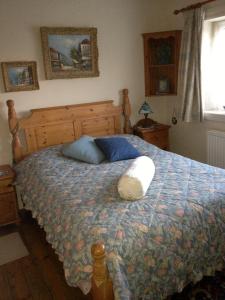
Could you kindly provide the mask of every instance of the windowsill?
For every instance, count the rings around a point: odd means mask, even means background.
[[[225,122],[225,110],[220,110],[222,111],[205,111],[204,114],[204,120],[214,121],[219,122]]]

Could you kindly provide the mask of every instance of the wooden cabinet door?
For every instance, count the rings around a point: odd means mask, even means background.
[[[145,134],[144,135],[144,139],[150,143],[153,144],[162,149],[168,149],[169,142],[168,141],[168,130],[161,130],[163,131],[149,132]]]

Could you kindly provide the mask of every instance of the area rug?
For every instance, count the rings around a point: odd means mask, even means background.
[[[15,232],[10,234],[6,235],[0,237],[0,265],[2,265],[7,263],[21,258],[25,256],[30,255],[29,254],[18,232]]]
[[[189,285],[181,292],[183,293],[173,295],[170,299],[171,300],[225,300],[225,270],[224,270],[220,272],[216,272],[215,276],[211,277],[212,276],[207,276],[203,278],[200,282],[195,285]]]

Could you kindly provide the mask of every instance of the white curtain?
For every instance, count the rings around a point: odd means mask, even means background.
[[[182,98],[181,117],[183,121],[187,122],[198,121],[202,121],[203,119],[202,94],[201,96],[201,54],[202,32],[204,17],[205,13],[203,7],[184,12],[184,17],[185,21],[182,37],[180,56],[179,79],[179,92]]]
[[[202,49],[202,86],[204,105],[204,111],[216,111],[223,110],[223,106],[225,106],[225,86],[224,82],[225,74],[225,61],[224,57],[225,49],[225,21],[213,21],[212,20],[204,22],[203,38]]]

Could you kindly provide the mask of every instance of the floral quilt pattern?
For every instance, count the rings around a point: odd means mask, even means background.
[[[104,162],[98,165],[93,165],[77,161],[64,157],[60,151],[61,146],[56,146],[45,149],[33,154],[15,166],[17,177],[16,183],[27,209],[31,210],[33,215],[46,232],[47,238],[63,262],[66,280],[70,286],[79,286],[84,293],[89,293],[91,286],[92,267],[91,244],[98,242],[104,242],[107,254],[107,264],[113,283],[115,298],[122,300],[161,300],[174,293],[181,290],[188,282],[200,280],[203,275],[209,275],[222,268],[224,264],[225,252],[225,170],[209,166],[158,148],[133,135],[124,135],[140,152],[152,158],[156,167],[156,172],[145,197],[138,201],[125,201],[120,199],[117,189],[117,183],[120,177],[133,160],[120,161],[112,163]]]

